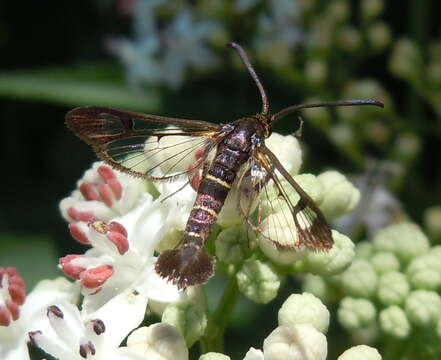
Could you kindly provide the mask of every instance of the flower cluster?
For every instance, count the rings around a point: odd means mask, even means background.
[[[437,246],[430,246],[428,239],[416,224],[405,222],[392,225],[377,232],[371,242],[364,241],[356,245],[356,258],[349,267],[341,274],[326,278],[307,274],[304,284],[304,289],[313,293],[323,299],[329,301],[339,300],[338,318],[340,323],[355,336],[370,341],[375,341],[379,336],[384,335],[414,343],[416,347],[408,351],[418,351],[423,334],[425,346],[436,349],[441,337],[441,266],[439,260],[441,248]],[[344,294],[343,299],[337,294]]]
[[[172,248],[180,241],[196,193],[185,178],[171,183],[153,183],[125,175],[98,161],[77,183],[77,189],[60,203],[60,209],[73,239],[90,248],[81,254],[68,254],[60,259],[59,267],[74,283],[62,279],[44,282],[32,291],[25,302],[23,283],[13,269],[1,270],[1,289],[8,289],[0,312],[2,324],[17,327],[13,343],[23,351],[27,339],[59,360],[89,358],[136,359],[139,354],[161,353],[162,357],[176,359],[176,351],[182,359],[188,358],[188,348],[198,341],[210,330],[207,299],[199,286],[183,292],[157,275],[154,269],[156,253]],[[237,194],[232,193],[225,205],[209,242],[214,241],[213,252],[218,261],[218,270],[223,269],[231,278],[236,290],[256,303],[266,303],[276,297],[284,276],[301,272],[311,272],[317,274],[336,274],[348,267],[354,256],[354,246],[349,238],[333,230],[334,246],[331,251],[314,253],[293,245],[289,250],[282,250],[264,236],[258,235],[250,239],[249,233],[237,211]],[[334,171],[329,171],[317,176],[310,174],[297,175],[301,162],[301,150],[296,137],[273,134],[266,143],[279,158],[284,167],[311,196],[328,218],[332,219],[353,209],[359,198],[359,193],[342,175]],[[329,314],[322,304],[303,295],[298,299],[293,295],[282,308],[279,317],[279,327],[266,339],[263,353],[276,354],[279,341],[284,340],[287,345],[299,341],[298,348],[319,342],[318,358],[324,358],[327,352],[325,334],[329,320]],[[263,223],[280,212],[264,202],[271,201],[272,185],[268,184],[268,198],[262,198]],[[23,308],[36,296],[41,303],[33,307],[31,313],[24,311],[22,317],[36,319],[22,323],[18,317],[18,306],[24,303]],[[138,328],[146,316],[147,304],[152,312],[161,317],[161,323],[145,328]],[[301,304],[305,313],[293,315],[290,303],[297,304],[310,301],[309,311]],[[16,353],[2,349],[6,360]],[[133,329],[125,347],[120,345]],[[294,192],[287,195],[298,199],[298,195]],[[256,350],[250,350],[249,354],[262,354]],[[322,315],[315,318],[316,310]],[[288,237],[282,241],[294,241]],[[184,170],[189,166],[181,163]],[[83,301],[78,303],[80,293]]]
[[[252,348],[248,351],[243,360],[266,360],[299,359],[324,360],[327,358],[327,343],[326,334],[329,326],[330,314],[328,310],[318,298],[308,292],[301,294],[293,294],[288,297],[282,305],[278,313],[278,325],[266,338],[263,343],[263,350]],[[365,345],[361,345],[350,348],[338,357],[338,360],[354,360],[358,359],[373,360],[381,360],[382,358],[376,349]],[[200,357],[199,360],[229,360],[230,357],[217,353],[207,353]]]

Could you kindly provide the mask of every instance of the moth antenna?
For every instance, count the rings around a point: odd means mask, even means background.
[[[384,104],[380,101],[372,99],[365,99],[363,100],[358,99],[354,100],[346,100],[326,102],[317,103],[309,104],[304,104],[294,105],[286,108],[271,116],[271,123],[291,113],[305,108],[324,107],[352,106],[370,105],[377,106],[383,108]]]
[[[238,44],[234,42],[231,42],[227,45],[236,50],[242,61],[245,66],[256,84],[261,96],[262,102],[262,110],[261,115],[269,115],[269,102],[264,88],[258,76],[250,62],[246,53],[242,47]]]

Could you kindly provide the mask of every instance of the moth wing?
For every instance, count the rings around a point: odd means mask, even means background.
[[[238,186],[247,189],[242,195],[241,203],[248,204],[248,208],[239,205],[241,212],[247,220],[260,235],[269,240],[281,248],[299,248],[303,246],[313,250],[328,250],[332,247],[333,243],[330,227],[321,211],[312,199],[300,186],[284,168],[278,159],[265,145],[260,145],[253,157],[252,166],[255,172],[249,171],[250,179],[246,180],[246,175]],[[247,182],[254,186],[246,186]],[[257,207],[257,214],[254,212]]]
[[[209,122],[194,120],[171,118],[101,107],[81,107],[72,110],[66,116],[66,123],[69,129],[84,141],[92,146],[97,156],[116,169],[134,176],[146,178],[154,181],[173,180],[182,176],[191,175],[195,170],[202,167],[209,154],[217,145],[221,138],[219,134],[220,126]]]

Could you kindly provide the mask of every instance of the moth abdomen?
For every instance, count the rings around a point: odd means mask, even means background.
[[[214,267],[215,261],[213,257],[208,254],[198,245],[190,243],[191,244],[185,244],[178,249],[168,250],[162,253],[161,254],[156,261],[155,270],[161,277],[166,278],[174,284],[180,289],[184,289],[189,286],[203,284],[207,282],[214,273]]]

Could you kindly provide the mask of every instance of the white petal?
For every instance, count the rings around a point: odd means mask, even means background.
[[[83,312],[82,314],[85,320],[93,320],[98,319],[104,322],[105,327],[105,331],[100,338],[105,338],[106,345],[114,348],[120,345],[124,338],[135,328],[141,323],[145,316],[148,298],[142,294],[137,294],[127,291],[122,294],[117,296],[108,302],[98,310],[92,313]]]
[[[246,354],[243,360],[264,360],[264,356],[262,351],[251,347],[247,353]]]
[[[144,285],[138,287],[139,291],[145,291],[149,298],[157,301],[164,302],[171,302],[182,301],[186,298],[185,291],[179,291],[176,286],[168,282],[157,274],[152,263],[146,271],[145,279]]]

